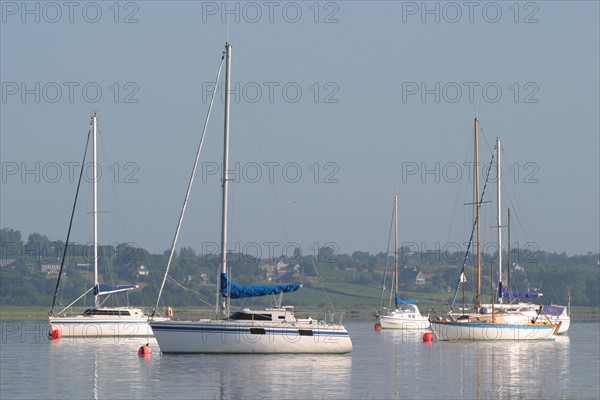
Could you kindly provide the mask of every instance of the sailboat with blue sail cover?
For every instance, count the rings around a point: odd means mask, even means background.
[[[463,306],[460,315],[453,313],[452,308],[447,315],[430,318],[431,326],[434,335],[438,340],[449,341],[501,341],[547,340],[553,338],[561,324],[555,324],[548,320],[531,319],[522,312],[496,312],[493,300],[489,314],[481,301],[481,276],[482,268],[481,264],[480,233],[480,209],[483,202],[491,168],[494,161],[493,157],[487,169],[487,174],[484,186],[481,192],[479,186],[479,168],[478,145],[479,124],[477,116],[474,122],[474,141],[475,167],[474,193],[475,219],[472,229],[454,299],[460,287],[463,287]],[[471,313],[466,312],[464,289],[466,281],[465,269],[473,243],[476,247],[475,255],[477,276],[476,285],[476,303]],[[498,253],[501,254],[501,248]]]
[[[221,245],[221,257],[219,283],[218,319],[202,319],[194,321],[151,321],[150,323],[162,353],[347,353],[352,351],[352,343],[348,332],[342,324],[328,323],[310,318],[301,319],[295,316],[293,306],[281,306],[282,294],[299,290],[302,285],[298,284],[259,286],[242,286],[230,281],[228,271],[227,242],[227,221],[228,187],[230,181],[228,163],[231,62],[232,45],[226,42],[224,54],[226,74],[225,92],[224,146],[223,159],[222,194]],[[280,295],[275,307],[260,310],[242,309],[231,313],[230,300],[269,295]],[[185,211],[186,197],[180,218],[180,224]],[[188,189],[188,197],[194,174],[193,172]],[[201,145],[200,144],[196,159],[196,167]],[[167,266],[163,287],[168,272]],[[176,232],[174,244],[178,234]]]
[[[383,308],[382,306],[385,289],[385,273],[382,285],[382,294],[379,309],[377,313],[379,328],[386,329],[417,330],[427,329],[430,327],[429,316],[422,315],[414,300],[404,300],[400,298],[398,291],[398,282],[399,278],[398,263],[398,226],[397,209],[398,197],[396,193],[394,197],[394,209],[395,233],[395,246],[394,257],[395,267],[393,277],[393,289],[390,293],[393,297],[395,308]],[[386,273],[387,271],[387,261],[386,263]]]
[[[520,314],[522,323],[527,323],[532,320],[536,321],[541,319],[558,325],[557,334],[562,334],[568,331],[570,324],[570,318],[567,307],[555,305],[537,305],[527,300],[543,297],[543,293],[530,291],[519,291],[511,289],[510,262],[511,251],[507,251],[508,261],[505,275],[503,269],[503,260],[502,231],[504,227],[502,223],[502,175],[501,158],[502,148],[500,138],[496,138],[496,181],[497,187],[496,191],[497,197],[496,201],[497,211],[497,236],[498,250],[497,261],[498,271],[497,275],[498,287],[497,302],[482,304],[481,309],[483,314],[490,314],[494,312],[501,316],[510,316],[513,321],[517,320]],[[510,250],[510,207],[507,211],[508,220],[506,226],[507,230],[508,248]]]
[[[88,135],[92,135],[93,169],[93,248],[94,285],[68,305],[59,311],[55,311],[58,305],[58,294],[63,273],[71,229],[79,192],[80,185],[78,184],[71,220],[63,253],[62,260],[51,309],[49,314],[50,332],[51,337],[55,339],[62,337],[100,337],[129,338],[135,336],[152,336],[152,331],[148,323],[148,317],[141,308],[129,307],[108,307],[103,305],[112,294],[130,291],[138,288],[138,285],[111,285],[99,283],[98,262],[98,177],[97,151],[98,121],[95,113],[92,117],[90,131]],[[72,307],[91,292],[93,293],[94,305],[80,314],[74,312]],[[85,163],[85,153],[79,180],[80,183]],[[159,320],[166,320],[161,316]]]

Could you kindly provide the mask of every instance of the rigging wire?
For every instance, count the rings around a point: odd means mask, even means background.
[[[461,283],[463,283],[461,278],[466,266],[470,251],[470,248],[473,242],[473,238],[476,226],[481,222],[474,219],[468,246],[466,252],[458,282],[455,292],[451,307],[451,309],[453,308],[456,300]],[[491,169],[494,159],[494,155],[492,152],[492,158],[490,163],[488,167],[485,181],[481,195],[478,201],[479,205],[475,205],[476,207],[483,203],[484,198]],[[476,249],[479,251],[481,249]]]
[[[263,164],[264,166],[267,161],[263,144],[261,138],[256,120],[254,117],[252,106],[250,102],[244,102],[244,109],[251,123],[252,130],[255,135]],[[289,232],[281,207],[281,203],[278,198],[274,185],[274,180],[268,179],[269,187],[274,200],[278,216],[288,244],[291,243]],[[243,78],[243,73],[234,65],[237,73]]]
[[[204,299],[205,295],[197,291],[195,291],[183,285],[169,275],[168,280],[172,283],[178,286],[184,290],[191,293],[195,294],[199,296],[198,300],[199,300],[212,308],[215,305],[205,300]]]
[[[59,291],[60,283],[65,263],[67,252],[74,216],[76,210],[77,200],[78,197],[82,179],[87,151],[92,130],[90,126],[88,133],[86,143],[84,151],[83,159],[77,186],[75,196],[75,198],[72,210],[67,234],[60,265],[59,274],[56,285],[52,304],[50,312],[52,316],[56,302],[58,291]]]
[[[159,292],[155,306],[149,318],[153,318],[158,307],[174,255],[178,237],[182,224],[193,183],[203,144],[215,98],[225,56],[225,52],[223,52],[214,86],[212,95],[204,125],[200,139],[189,182],[184,201],[182,207],[177,227],[175,232],[165,273]]]
[[[334,315],[335,313],[335,308],[325,288],[324,284],[324,280],[319,272],[315,261],[315,257],[312,257],[312,261],[315,272],[317,275],[318,281],[320,284],[322,290],[326,297],[328,303],[330,307],[333,312]],[[317,257],[319,256],[317,250]]]
[[[111,187],[115,201],[118,215],[120,221],[120,225],[127,241],[127,233],[125,229],[125,222],[123,216],[122,210],[117,192],[114,178],[109,180],[111,181]],[[111,268],[110,268],[108,255],[106,253],[106,246],[100,246],[102,259],[106,266],[105,270],[112,285],[118,284],[118,273],[116,278]],[[105,162],[109,169],[116,164],[111,162],[103,140],[99,120],[97,123],[97,138],[100,143]],[[114,299],[113,304],[119,305],[119,299],[124,299],[126,305],[129,306],[129,295],[127,291],[122,293],[113,293],[108,295],[102,303],[106,303],[110,297]],[[99,219],[99,223],[101,226],[100,232],[105,232],[103,219]],[[111,213],[108,211],[99,211],[99,213]],[[94,167],[100,168],[100,163]],[[117,174],[119,173],[117,168]]]
[[[381,309],[383,305],[383,300],[385,288],[387,273],[389,262],[389,257],[391,241],[394,217],[392,211],[392,218],[390,224],[388,239],[387,246],[384,273],[382,281],[382,285],[381,296],[380,300],[379,309]],[[390,301],[390,306],[391,304],[391,299]]]
[[[461,193],[462,193],[466,196],[465,191],[463,188],[463,183],[464,179],[461,179],[459,186],[456,192],[455,200],[453,209],[448,230],[447,237],[447,242],[449,242],[452,235],[451,233],[454,225],[454,220],[456,215],[456,211],[458,207],[458,200]],[[469,166],[468,160],[471,159],[472,138],[467,147],[463,161],[463,166]],[[470,173],[465,176],[467,176],[467,184],[469,180]],[[466,223],[463,223],[463,231],[466,226]],[[466,197],[465,198],[463,204],[467,202]]]

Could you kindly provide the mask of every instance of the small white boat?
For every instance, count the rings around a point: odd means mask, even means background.
[[[195,321],[162,321],[152,320],[150,324],[162,352],[167,353],[331,353],[340,354],[352,351],[352,343],[349,334],[343,325],[310,319],[296,319],[291,306],[281,306],[281,296],[276,307],[263,310],[246,310],[230,313],[230,299],[272,295],[295,291],[301,288],[300,284],[262,286],[239,286],[228,279],[227,236],[227,223],[228,187],[231,180],[229,176],[229,121],[232,44],[225,43],[225,58],[226,72],[223,168],[222,189],[221,252],[220,281],[217,285],[219,292],[218,313],[221,319],[206,319]],[[195,164],[171,250],[171,260],[192,184],[195,171]],[[169,260],[158,299],[157,305],[169,272]],[[196,158],[198,160],[200,150],[203,145],[201,141]]]
[[[394,197],[394,212],[393,210],[395,225],[395,242],[394,261],[395,267],[393,281],[393,289],[390,294],[392,293],[396,309],[382,308],[383,297],[385,290],[385,278],[387,274],[387,260],[386,263],[386,269],[382,284],[382,292],[379,310],[377,313],[379,326],[383,329],[392,329],[413,330],[428,329],[430,326],[429,317],[421,314],[417,306],[415,301],[399,299],[398,290],[398,231],[397,208],[397,193]]]
[[[60,337],[105,337],[126,338],[142,336],[152,336],[152,331],[148,323],[148,317],[140,308],[122,307],[102,307],[85,310],[82,314],[71,316],[61,315],[49,317],[52,332],[58,329]]]
[[[108,285],[99,283],[98,272],[98,193],[97,186],[99,180],[98,173],[98,168],[93,168],[93,248],[94,286],[90,288],[78,298],[58,312],[54,311],[57,304],[57,297],[64,266],[67,247],[69,243],[71,224],[68,232],[64,251],[49,318],[50,326],[50,336],[56,339],[62,337],[103,337],[126,338],[137,336],[152,336],[152,331],[148,323],[148,317],[140,308],[124,307],[107,307],[101,306],[100,297],[136,289],[138,285]],[[94,300],[94,307],[86,310],[80,315],[71,312],[71,307],[93,290]],[[97,166],[97,145],[98,125],[96,113],[91,118],[91,129],[93,152],[93,165]],[[78,184],[75,202],[77,202],[79,188]],[[72,222],[75,208],[73,206]]]
[[[397,308],[389,311],[384,314],[379,316],[379,322],[382,329],[420,330],[427,329],[430,327],[428,316],[422,316],[416,304],[405,304]]]
[[[518,313],[524,315],[526,320],[534,320],[539,319],[550,322],[556,325],[561,324],[556,334],[563,334],[567,332],[570,326],[570,317],[567,311],[567,307],[556,305],[549,305],[551,306],[532,304],[534,303],[517,302],[519,303],[508,303],[494,304],[494,307],[497,312],[511,314]],[[484,304],[482,307],[486,313],[491,313],[491,304]]]
[[[492,314],[496,311],[496,320],[505,319],[514,324],[527,324],[531,321],[538,321],[549,322],[559,327],[555,334],[562,334],[567,332],[570,326],[570,318],[565,307],[552,305],[548,306],[524,302],[515,302],[515,299],[525,299],[542,297],[543,293],[530,291],[522,292],[510,289],[510,251],[507,254],[509,259],[507,263],[507,284],[505,285],[503,281],[502,223],[501,194],[502,183],[501,154],[501,146],[500,139],[497,137],[496,142],[497,160],[496,164],[497,184],[497,214],[498,246],[499,250],[498,255],[498,303],[490,304],[482,304],[480,310],[482,314]],[[508,210],[508,219],[506,227],[508,231],[508,248],[510,249],[510,207]],[[568,297],[570,305],[570,294]],[[507,303],[503,303],[506,299]]]

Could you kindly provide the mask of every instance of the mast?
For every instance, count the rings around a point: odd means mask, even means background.
[[[397,194],[395,194],[394,199],[394,206],[395,228],[395,276],[394,283],[395,287],[394,294],[394,303],[397,308],[396,299],[398,295],[398,228],[397,205]]]
[[[492,318],[492,323],[496,322],[495,321],[495,317],[494,298],[494,292],[493,273],[493,261],[490,261],[490,278],[491,294],[491,298]]]
[[[476,310],[479,310],[481,305],[481,263],[480,240],[480,207],[481,205],[479,199],[479,165],[478,142],[478,118],[475,116],[474,125],[474,143],[475,165],[475,196],[476,216],[477,238],[476,236],[477,260],[477,282],[476,305]]]
[[[93,251],[94,273],[94,285],[97,289],[99,283],[98,280],[98,198],[97,193],[98,175],[97,152],[97,142],[98,126],[96,113],[95,112],[92,118],[93,132],[93,209],[92,213],[93,217]],[[95,292],[94,299],[94,304],[95,308],[99,308],[99,295]]]
[[[222,186],[222,224],[221,247],[221,274],[227,274],[227,213],[228,193],[229,171],[228,165],[229,151],[229,123],[230,101],[231,60],[231,54],[232,46],[227,41],[225,45],[226,61],[225,99],[224,126],[224,140],[223,163]],[[229,315],[229,304],[223,304],[222,317],[224,318]]]
[[[502,243],[502,236],[501,213],[502,213],[501,202],[501,143],[499,138],[496,139],[497,159],[497,218],[498,240],[498,279],[499,285],[502,281],[502,250],[503,252]],[[502,304],[503,303],[502,296],[499,296],[499,303]]]
[[[510,208],[508,208],[507,211],[507,244],[508,248],[507,253],[507,262],[508,266],[507,271],[507,286],[510,290],[510,272],[511,268],[510,257],[511,250],[510,243]]]

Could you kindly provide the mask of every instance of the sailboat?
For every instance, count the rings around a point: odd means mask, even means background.
[[[228,273],[227,240],[227,213],[229,177],[229,124],[232,44],[225,43],[225,68],[226,72],[225,93],[224,142],[222,188],[221,248],[220,283],[216,283],[219,291],[219,300],[217,304],[218,319],[202,319],[195,321],[151,321],[150,323],[162,353],[339,353],[347,353],[353,350],[349,333],[343,325],[331,322],[320,321],[310,318],[299,319],[295,316],[293,306],[281,306],[281,297],[283,293],[295,291],[301,289],[301,284],[261,286],[241,286],[230,281]],[[230,303],[231,299],[270,295],[280,294],[280,298],[275,307],[259,310],[243,309],[232,313]],[[194,176],[192,172],[188,194]],[[185,201],[180,221],[185,210]]]
[[[137,289],[138,285],[108,285],[99,283],[98,264],[98,186],[97,149],[98,121],[95,112],[91,119],[92,150],[93,156],[93,208],[92,212],[93,222],[93,251],[94,285],[72,302],[61,310],[56,312],[57,297],[65,263],[67,249],[81,181],[81,174],[77,188],[76,197],[62,258],[59,274],[49,317],[51,338],[67,337],[100,337],[129,338],[135,336],[151,336],[152,332],[148,322],[148,317],[141,308],[129,307],[107,307],[103,305],[111,294]],[[80,314],[74,313],[72,306],[93,291],[94,305]],[[86,162],[83,162],[81,173]]]
[[[557,334],[563,334],[568,331],[570,324],[570,318],[567,307],[554,305],[537,305],[530,302],[524,302],[522,301],[514,302],[514,299],[525,299],[542,297],[543,293],[529,291],[525,292],[510,290],[510,251],[508,252],[507,283],[504,285],[503,277],[502,230],[501,185],[502,176],[501,169],[501,141],[497,137],[496,142],[497,160],[496,164],[497,170],[497,218],[498,240],[498,304],[486,304],[482,305],[482,309],[489,313],[494,309],[501,312],[512,314],[519,314],[523,315],[525,320],[536,320],[541,317],[558,326]],[[510,209],[509,207],[507,224],[508,232],[508,247],[510,250]],[[570,305],[570,294],[568,297]],[[508,302],[504,303],[505,298]]]
[[[463,302],[462,315],[458,316],[450,312],[446,317],[430,318],[432,331],[438,340],[451,341],[467,340],[472,341],[476,340],[487,341],[510,340],[516,341],[529,340],[547,340],[553,338],[557,331],[559,326],[543,320],[532,320],[527,316],[519,312],[501,313],[496,313],[493,300],[491,304],[491,314],[486,314],[481,302],[481,274],[482,270],[480,244],[480,208],[483,201],[492,163],[490,163],[484,187],[480,198],[479,181],[479,167],[478,144],[479,123],[477,116],[474,121],[475,173],[474,192],[475,218],[458,285],[463,287]],[[476,251],[477,281],[476,303],[473,313],[466,313],[466,308],[464,304],[464,286],[466,279],[464,272],[468,258],[475,228],[476,228]],[[498,254],[502,254],[500,248]]]
[[[383,309],[380,303],[380,310],[377,314],[380,328],[385,329],[391,329],[414,330],[427,329],[430,327],[429,316],[422,316],[416,304],[416,301],[410,300],[404,300],[399,297],[398,290],[399,271],[398,270],[398,224],[397,209],[398,198],[397,193],[394,197],[395,242],[394,261],[394,266],[393,289],[392,293],[395,304],[395,309]],[[382,286],[382,292],[381,303],[385,290],[385,277]],[[379,312],[384,310],[384,314]]]

